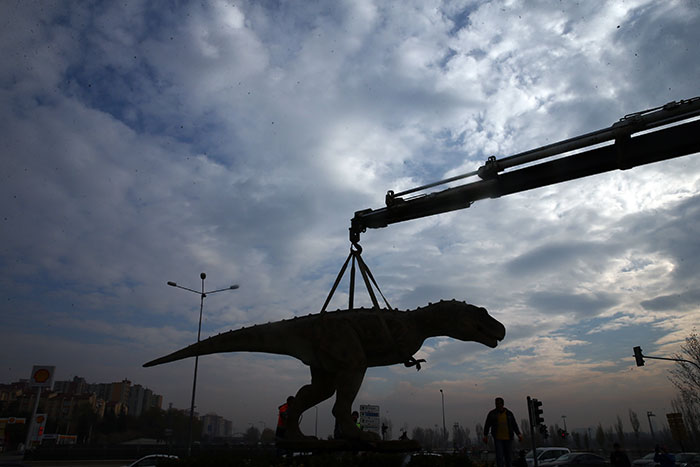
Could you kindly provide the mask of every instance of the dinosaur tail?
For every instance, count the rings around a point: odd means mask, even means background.
[[[280,338],[278,330],[279,326],[265,325],[260,325],[227,332],[208,338],[167,355],[145,363],[143,367],[149,367],[171,362],[191,357],[216,353],[245,351],[252,352],[261,352],[292,355],[284,344],[289,338]]]
[[[239,350],[247,350],[242,348],[236,348],[232,346],[232,337],[235,342],[234,331],[230,331],[206,339],[176,351],[168,355],[155,359],[144,364],[143,367],[149,367],[171,362],[191,357],[210,354],[214,353],[227,352]]]
[[[194,356],[202,355],[198,352],[200,345],[198,344],[192,344],[192,345],[177,351],[165,356],[155,359],[143,364],[143,367],[149,367],[171,362]]]

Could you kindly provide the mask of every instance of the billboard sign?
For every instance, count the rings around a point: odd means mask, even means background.
[[[687,434],[683,420],[682,413],[666,413],[668,423],[672,434],[673,439],[679,442],[687,439]]]

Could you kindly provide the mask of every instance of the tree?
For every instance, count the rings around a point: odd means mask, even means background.
[[[425,439],[425,435],[424,431],[426,431],[421,427],[416,427],[412,430],[411,439],[412,439],[416,441],[420,444],[422,448],[426,449],[425,444],[424,446]]]
[[[687,439],[685,442],[685,447],[693,450],[697,450],[697,446],[700,446],[700,410],[690,404],[679,396],[672,400],[671,404],[674,412],[682,414],[684,424],[686,432]]]
[[[605,448],[606,438],[604,430],[600,421],[596,429],[595,439],[600,449],[604,449]]]
[[[700,341],[697,332],[694,328],[690,335],[685,338],[685,343],[680,346],[682,352],[674,354],[674,358],[686,360],[693,363],[678,361],[670,371],[670,379],[679,391],[678,397],[671,402],[675,411],[682,414],[688,436],[692,444],[700,444]]]
[[[563,446],[564,444],[562,439],[560,435],[561,430],[557,422],[549,427],[549,435],[553,446]]]
[[[680,346],[681,352],[674,355],[674,358],[688,360],[696,365],[686,362],[678,361],[670,371],[671,374],[670,379],[680,392],[681,398],[688,401],[694,405],[700,406],[700,341],[696,330],[694,329],[689,336],[685,338],[685,343]]]
[[[411,438],[419,443],[423,449],[430,450],[437,448],[442,437],[441,433],[440,436],[437,430],[430,428],[425,428],[417,427],[413,429]],[[443,430],[439,430],[440,433]]]
[[[480,422],[475,425],[475,432],[476,444],[479,445],[482,441],[482,439],[484,435],[484,431],[483,426]]]
[[[531,444],[531,434],[529,424],[529,420],[524,418],[522,419],[521,420],[520,428],[523,438],[523,446],[530,446]]]
[[[251,425],[245,432],[244,437],[246,444],[253,445],[257,444],[260,439],[260,430],[255,426]]]
[[[579,450],[581,449],[581,438],[580,433],[576,432],[575,431],[572,435],[576,449]]]
[[[632,428],[635,436],[635,440],[637,448],[639,447],[640,422],[638,417],[636,413],[631,409],[629,409],[629,417]]]
[[[470,446],[470,438],[469,440],[470,429],[462,427],[459,423],[455,422],[453,426],[453,449],[459,449]]]
[[[391,420],[387,417],[382,417],[381,420],[381,425],[382,427],[386,427],[386,433],[382,432],[382,439],[389,440],[391,440],[393,436],[393,425]]]
[[[618,441],[621,445],[625,445],[625,437],[623,424],[621,419],[619,415],[617,415],[617,419],[614,427],[617,435]]]
[[[275,440],[275,431],[268,427],[265,427],[262,432],[260,438],[261,442],[264,444],[274,444]]]
[[[613,428],[614,427],[610,426],[606,429],[605,434],[608,447],[613,445],[615,441]]]
[[[91,407],[85,405],[77,407],[72,416],[72,424],[75,428],[79,444],[84,444],[89,442],[94,427],[98,425],[99,419],[98,415],[93,411]]]

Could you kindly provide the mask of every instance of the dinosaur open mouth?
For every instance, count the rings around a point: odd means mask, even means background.
[[[499,340],[495,338],[485,338],[480,341],[480,342],[485,345],[489,347],[493,348],[497,347],[498,343]]]
[[[480,328],[483,336],[480,342],[483,344],[493,348],[497,347],[499,341],[503,340],[505,336],[506,331],[504,326],[500,322],[496,322],[496,325],[488,329]]]

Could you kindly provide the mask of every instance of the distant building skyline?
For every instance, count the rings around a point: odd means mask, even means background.
[[[140,384],[133,384],[130,380],[125,378],[121,381],[108,383],[88,383],[84,377],[74,376],[72,380],[59,381],[55,381],[53,387],[53,391],[62,393],[80,395],[87,393],[92,393],[96,394],[97,398],[104,400],[109,405],[116,407],[118,412],[122,407],[127,407],[127,414],[137,417],[150,408],[156,407],[162,410],[163,400],[163,396],[155,393],[150,389]]]
[[[140,384],[133,384],[131,380],[125,378],[121,381],[106,383],[89,383],[84,377],[75,376],[70,380],[58,380],[53,383],[52,389],[42,392],[43,410],[49,418],[65,423],[64,428],[69,431],[70,426],[67,422],[75,412],[87,406],[100,418],[104,417],[106,411],[138,417],[144,412],[151,408],[163,409],[163,396]],[[8,403],[15,400],[19,401],[18,412],[32,411],[36,398],[36,393],[31,390],[28,378],[9,383],[0,383],[0,403]],[[194,416],[202,421],[202,436],[210,439],[221,438],[229,438],[233,436],[233,422],[213,412],[200,417],[199,413],[195,411]],[[167,410],[187,410],[175,408],[171,402]]]
[[[211,440],[218,438],[229,438],[233,436],[233,425],[232,421],[228,420],[221,416],[214,413],[208,413],[200,417],[202,424],[202,436]]]

